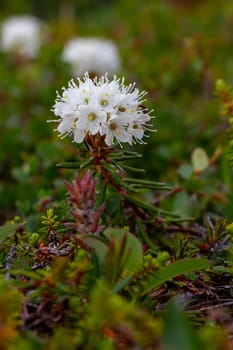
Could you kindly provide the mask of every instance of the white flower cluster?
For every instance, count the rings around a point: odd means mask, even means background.
[[[1,26],[1,51],[7,52],[14,51],[26,57],[32,58],[36,56],[40,47],[41,43],[41,33],[43,26],[41,21],[35,17],[27,15],[23,16],[15,16],[11,17],[3,22]]]
[[[110,82],[106,74],[98,79],[91,80],[87,72],[83,79],[77,78],[77,85],[74,80],[70,81],[67,89],[63,88],[63,93],[57,97],[53,110],[56,116],[60,117],[57,121],[59,124],[56,130],[63,136],[72,135],[74,142],[81,143],[87,134],[94,135],[98,134],[105,137],[105,143],[110,146],[116,141],[120,144],[125,142],[130,144],[137,142],[143,143],[142,138],[143,138],[145,129],[149,130],[152,125],[148,123],[151,119],[150,112],[142,104],[145,100],[143,99],[146,93],[145,91],[139,92],[134,83],[127,86],[124,83],[124,78],[120,79],[115,76]]]
[[[65,46],[62,55],[62,60],[72,65],[73,72],[75,76],[81,76],[87,71],[90,73],[94,73],[100,76],[106,73],[112,74],[118,72],[121,66],[117,48],[113,42],[109,40],[104,40],[96,38],[74,38],[69,41]]]

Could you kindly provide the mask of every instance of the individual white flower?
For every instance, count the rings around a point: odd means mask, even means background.
[[[150,111],[141,105],[144,100],[145,92],[140,92],[135,88],[135,84],[125,85],[124,79],[120,79],[115,76],[109,81],[107,74],[98,79],[91,80],[87,72],[83,79],[77,78],[77,83],[73,80],[69,81],[67,89],[63,88],[63,94],[57,94],[57,98],[53,107],[54,114],[61,118],[53,121],[58,122],[57,130],[61,136],[73,135],[73,142],[80,143],[84,140],[86,135],[99,135],[104,136],[105,143],[109,146],[116,142],[120,143],[127,143],[131,144],[137,142],[143,143],[143,138],[145,130],[152,130],[150,122],[151,118]]]
[[[100,133],[102,135],[106,135],[105,137],[105,141],[107,145],[111,145],[114,143],[114,139],[117,139],[119,143],[127,143],[132,144],[132,134],[131,134],[127,131],[128,127],[127,119],[119,117],[119,115],[114,115],[109,118],[105,124],[101,126]]]
[[[144,135],[145,130],[151,130],[150,127],[152,126],[149,122],[151,118],[149,114],[148,114],[146,110],[143,106],[139,106],[140,111],[137,110],[135,114],[134,113],[134,118],[131,119],[131,123],[129,123],[129,126],[127,130],[132,136],[135,141],[141,143],[143,142],[141,141]]]
[[[76,124],[77,120],[77,116],[74,114],[67,114],[66,117],[61,119],[59,124],[57,130],[60,134],[66,136],[75,132],[76,128],[77,128]]]
[[[99,132],[100,128],[101,125],[105,123],[107,118],[107,114],[104,110],[100,109],[97,105],[86,104],[84,105],[80,105],[78,109],[78,115],[77,128],[84,129],[89,131],[91,135],[93,135]]]
[[[25,57],[32,58],[36,56],[38,52],[41,45],[41,38],[42,32],[45,27],[40,20],[33,16],[26,15],[24,16],[14,16],[7,19],[2,23],[1,28],[1,40],[0,45],[2,51],[7,52],[14,51]]]
[[[72,65],[73,73],[77,76],[81,76],[87,71],[90,73],[100,76],[106,73],[112,74],[119,71],[121,65],[117,47],[112,41],[95,38],[72,38],[65,46],[62,55],[63,60],[68,63]]]

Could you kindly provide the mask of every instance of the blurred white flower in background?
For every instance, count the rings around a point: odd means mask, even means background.
[[[58,122],[57,132],[62,136],[72,135],[74,143],[82,143],[87,135],[98,135],[104,137],[105,142],[109,147],[116,142],[120,144],[125,143],[131,144],[137,142],[143,143],[142,139],[144,135],[145,130],[152,130],[151,117],[151,111],[149,111],[141,104],[145,101],[144,97],[146,93],[145,91],[140,92],[133,84],[125,85],[124,78],[120,79],[115,76],[110,82],[106,74],[98,79],[91,80],[87,72],[82,79],[78,78],[77,83],[73,80],[69,81],[68,88],[63,88],[62,96],[58,94],[53,110],[54,114],[60,118],[52,121]]]
[[[27,15],[21,16],[14,16],[7,19],[1,24],[1,37],[0,46],[2,51],[7,52],[14,52],[28,58],[33,58],[37,55],[41,45],[42,35],[43,30],[45,30],[45,26],[40,20],[33,16]]]
[[[120,59],[116,45],[112,41],[108,40],[104,40],[96,38],[74,38],[69,41],[65,46],[62,55],[62,60],[72,65],[73,72],[75,76],[81,76],[88,71],[90,75],[95,75],[100,76],[106,73],[111,74],[117,73],[120,69],[121,65]]]

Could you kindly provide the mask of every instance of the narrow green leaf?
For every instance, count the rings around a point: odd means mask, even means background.
[[[141,184],[154,185],[162,187],[166,186],[167,187],[168,185],[166,183],[153,181],[141,179],[129,178],[124,178],[124,181],[129,182],[135,184]],[[170,185],[169,188],[172,188]]]
[[[56,167],[60,168],[73,169],[82,169],[88,166],[92,162],[93,158],[90,158],[86,161],[69,162],[64,162],[56,164]]]
[[[173,188],[171,186],[165,185],[160,185],[155,183],[153,184],[154,183],[149,184],[148,182],[148,184],[144,183],[138,183],[136,184],[137,183],[133,184],[130,186],[136,189],[137,188],[147,188],[160,191],[162,190],[165,191],[169,191]]]
[[[127,189],[126,190],[134,192],[138,192],[138,190],[132,187],[132,186],[125,183],[124,184],[124,180],[123,182],[122,179],[119,175],[112,173],[110,175],[113,180],[114,181],[123,188]]]
[[[102,166],[109,172],[109,174],[114,182],[119,185],[123,188],[124,188],[129,191],[137,192],[139,191],[133,188],[129,185],[127,184],[123,181],[121,176],[116,173],[116,170],[114,166],[114,168],[109,164],[105,163],[107,162],[102,162]]]
[[[119,281],[114,287],[112,291],[114,292],[112,293],[118,293],[127,285],[128,285],[132,278],[132,276],[130,275],[125,278]]]
[[[120,157],[125,155],[129,155],[139,157],[143,156],[138,153],[139,152],[133,151],[126,151],[128,150],[121,151],[123,150],[119,151],[115,150],[114,151],[109,154],[109,155],[111,158],[116,157]]]
[[[126,155],[136,155],[141,157],[142,155],[135,151],[132,151],[126,150],[122,152]]]
[[[142,224],[137,220],[137,224],[139,229],[139,233],[145,242],[152,250],[156,250],[157,247],[156,246],[149,237],[145,230],[144,229]]]
[[[143,202],[133,197],[128,195],[124,195],[124,196],[128,201],[137,206],[144,209],[145,210],[146,210],[153,214],[158,214],[158,208],[149,204]]]
[[[135,154],[131,155],[118,155],[120,156],[115,155],[111,156],[111,159],[119,161],[123,161],[133,159],[140,158],[143,156],[140,154]]]
[[[80,166],[80,162],[64,162],[56,164],[56,167],[61,168],[74,169],[78,169]]]
[[[91,164],[93,160],[92,156],[91,158],[86,161],[81,163],[80,168],[81,169],[83,169]]]
[[[120,157],[114,156],[116,157],[111,157],[114,161],[118,161],[119,162],[133,159],[138,158],[140,157],[132,156],[118,156]]]
[[[27,270],[21,269],[14,269],[11,271],[11,275],[14,276],[23,276],[28,277],[28,278],[33,280],[40,281],[44,276],[45,275],[38,270],[34,272],[34,271]]]
[[[179,217],[179,215],[168,211],[163,210],[154,206],[143,202],[129,195],[124,195],[125,198],[134,205],[143,209],[152,215],[159,215],[164,216],[168,218],[168,221],[172,221],[172,219],[176,218],[176,221]],[[183,219],[182,221],[184,221]]]
[[[152,276],[151,277],[147,283],[146,292],[148,292],[164,283],[173,278],[179,275],[184,274],[195,271],[206,269],[211,267],[211,262],[206,260],[207,259],[199,258],[185,258],[187,259],[180,260],[167,266],[160,271],[159,271]]]
[[[126,170],[128,170],[134,172],[139,172],[144,173],[145,171],[144,169],[136,168],[128,165],[124,163],[125,164],[121,164],[120,167]]]

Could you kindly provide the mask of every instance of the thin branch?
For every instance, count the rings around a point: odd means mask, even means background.
[[[5,279],[8,280],[10,279],[10,273],[11,269],[12,261],[15,255],[16,251],[15,247],[12,245],[10,248],[9,253],[7,257],[6,264],[5,266],[6,270]]]

